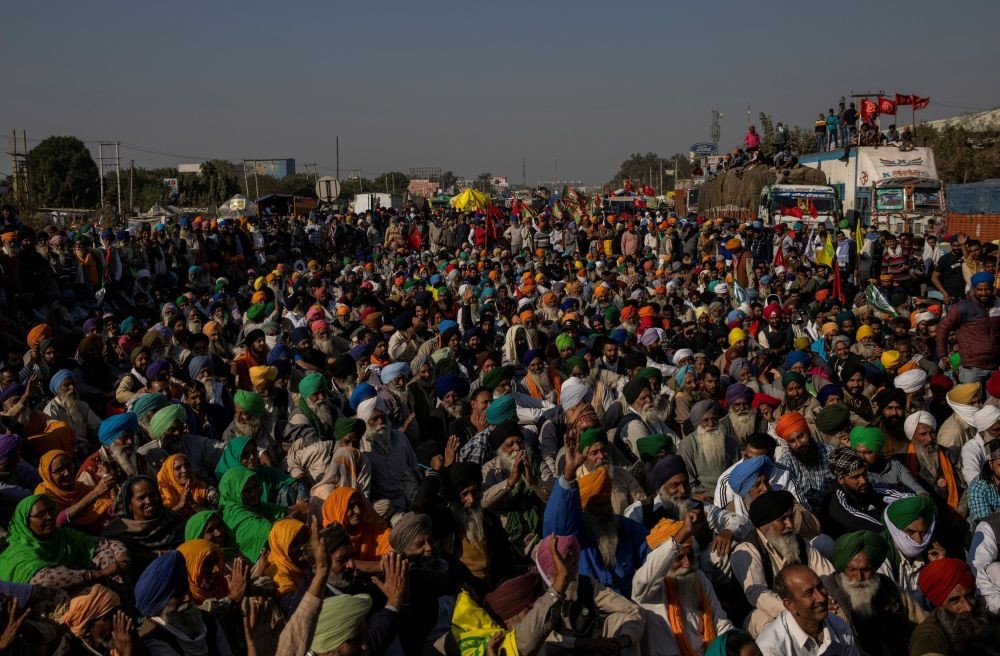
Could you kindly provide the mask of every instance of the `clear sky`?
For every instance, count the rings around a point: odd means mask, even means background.
[[[850,91],[882,90],[931,96],[930,108],[918,114],[927,120],[1000,105],[999,2],[872,2],[798,3],[777,1],[651,2],[243,2],[83,2],[7,0],[0,43],[0,129],[28,131],[29,141],[56,134],[126,142],[122,156],[144,166],[164,166],[210,158],[294,157],[298,163],[317,162],[321,174],[333,174],[335,134],[340,136],[341,175],[354,168],[371,178],[383,171],[438,166],[469,178],[486,171],[520,182],[523,157],[529,183],[552,179],[556,157],[559,177],[591,184],[608,181],[631,152],[670,154],[707,139],[712,105],[722,110],[722,147],[733,148],[745,132],[746,104],[787,123],[806,126]]]

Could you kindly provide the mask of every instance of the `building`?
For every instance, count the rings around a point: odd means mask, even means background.
[[[509,184],[507,176],[494,176],[490,178],[490,183],[492,187],[503,190],[509,188]]]
[[[437,195],[440,186],[438,182],[435,182],[428,179],[410,179],[408,186],[408,191],[410,195],[417,196],[421,196],[427,198]]]

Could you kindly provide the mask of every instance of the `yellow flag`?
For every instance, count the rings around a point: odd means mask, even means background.
[[[827,233],[825,242],[821,250],[817,253],[816,260],[817,264],[832,266],[835,256],[835,250],[829,233]]]
[[[860,258],[862,252],[862,248],[864,239],[864,235],[862,230],[860,217],[858,217],[856,221],[856,243],[857,253]]]

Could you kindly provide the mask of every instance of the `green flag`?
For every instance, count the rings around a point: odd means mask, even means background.
[[[901,316],[896,311],[889,303],[881,292],[875,287],[874,283],[870,283],[865,291],[865,296],[869,304],[873,307],[882,312],[895,317]]]

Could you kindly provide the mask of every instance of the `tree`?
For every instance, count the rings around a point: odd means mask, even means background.
[[[229,163],[221,160],[211,160],[202,164],[200,174],[205,187],[205,201],[214,204],[219,204],[239,192],[241,187],[237,178],[231,172]]]
[[[405,193],[408,189],[409,177],[400,171],[384,172],[372,181],[373,187],[373,191],[377,192],[401,195]]]
[[[791,126],[785,125],[788,136],[788,145],[796,152],[802,154],[812,152],[815,148],[815,140],[812,132],[804,129],[797,125]],[[778,152],[775,143],[775,124],[769,114],[762,112],[759,114],[760,124],[760,134],[761,138],[760,151],[766,157],[772,157]]]
[[[31,195],[36,205],[46,207],[92,208],[98,204],[100,197],[100,178],[98,168],[85,144],[75,137],[64,136],[46,138],[29,152],[27,160]]]
[[[631,180],[634,190],[649,184],[659,195],[675,188],[675,178],[667,172],[673,172],[675,161],[678,165],[678,178],[690,177],[691,168],[686,155],[676,154],[670,158],[662,158],[653,152],[649,152],[644,155],[637,153],[632,154],[628,160],[622,162],[618,172],[608,184],[613,189],[618,189],[623,187],[625,180]],[[664,172],[662,190],[660,186],[660,176],[661,167]]]
[[[952,126],[940,130],[926,125],[918,125],[914,137],[915,145],[933,148],[939,177],[943,183],[970,183],[1000,177],[1000,132],[975,132]]]

